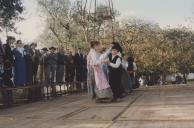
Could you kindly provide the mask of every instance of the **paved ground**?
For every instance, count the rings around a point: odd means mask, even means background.
[[[140,89],[136,91],[131,95],[125,98],[122,102],[118,103],[97,104],[88,100],[86,95],[84,94],[62,97],[61,98],[24,105],[4,110],[0,110],[0,128],[194,128],[194,86],[182,86],[174,86],[156,87],[146,88]]]

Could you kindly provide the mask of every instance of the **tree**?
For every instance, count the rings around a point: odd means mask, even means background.
[[[194,48],[193,44],[194,40],[194,33],[190,30],[184,27],[177,28],[171,29],[162,29],[156,24],[148,22],[138,19],[129,19],[127,22],[123,22],[116,35],[118,40],[122,43],[127,54],[129,54],[135,58],[137,62],[139,69],[139,74],[148,74],[151,72],[157,72],[162,75],[164,79],[167,74],[179,72],[185,75],[190,72],[193,68],[194,52]],[[186,77],[185,80],[186,83]]]
[[[21,19],[20,14],[23,12],[24,8],[21,0],[0,0],[0,28],[5,28],[11,30],[15,29],[14,28],[15,22],[16,20],[20,20]]]
[[[100,12],[106,12],[108,7],[106,6],[101,6],[103,5],[98,6],[96,11],[97,13],[95,17],[94,12],[90,12],[90,10],[87,10],[86,7],[87,2],[83,4],[84,3],[78,0],[73,3],[72,3],[68,0],[38,0],[38,2],[47,19],[47,27],[44,34],[40,36],[40,41],[44,43],[45,42],[56,42],[62,44],[66,44],[67,47],[72,47],[76,49],[77,47],[81,47],[86,49],[89,48],[89,41],[94,39],[94,34],[96,37],[96,39],[101,39],[100,31],[102,28],[103,30],[102,25],[104,22],[109,17],[102,17]],[[48,39],[47,36],[51,36],[50,40],[42,40],[44,39]],[[114,15],[118,14],[115,10]],[[110,17],[112,18],[112,12]],[[94,29],[94,25],[95,23],[95,27]]]
[[[72,15],[74,20],[77,25],[81,26],[85,38],[85,42],[88,44],[89,41],[94,40],[101,40],[103,37],[105,35],[100,32],[107,28],[103,26],[106,23],[111,21],[111,25],[114,18],[115,17],[119,15],[119,14],[117,10],[112,10],[112,8],[107,5],[93,5],[95,6],[89,5],[90,6],[91,6],[89,10],[87,8],[88,1],[87,0],[83,2],[84,1],[77,0],[74,5],[73,8]],[[90,5],[92,3],[91,1]],[[95,9],[92,9],[93,8]]]
[[[194,61],[194,48],[193,44],[194,40],[194,33],[190,30],[184,27],[180,27],[182,28],[167,29],[165,33],[165,36],[168,41],[170,44],[171,49],[173,52],[173,56],[171,62],[174,66],[177,72],[179,72],[183,74],[184,76],[184,81],[186,84],[186,74],[190,73],[193,67]]]
[[[68,42],[72,35],[72,31],[70,29],[71,16],[69,16],[70,6],[70,1],[68,0],[38,0],[38,2],[43,12],[46,16],[47,27],[45,28],[45,32],[44,34],[40,36],[40,41],[43,43],[49,43],[50,41],[50,45],[59,44],[66,44],[66,47],[68,47]],[[46,37],[50,37],[49,40],[47,40],[48,38]]]

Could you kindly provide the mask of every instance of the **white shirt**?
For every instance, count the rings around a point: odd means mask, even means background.
[[[23,57],[25,53],[24,52],[24,48],[23,47],[21,48],[17,48],[17,49],[22,55]]]
[[[121,64],[121,59],[119,57],[114,65],[114,63],[110,63],[110,66],[113,68],[119,68],[119,67]],[[112,56],[112,61],[115,57],[116,56]]]
[[[128,62],[124,60],[122,60],[122,67],[127,71],[128,66]]]
[[[137,71],[137,66],[135,62],[133,62],[133,70],[136,71]]]

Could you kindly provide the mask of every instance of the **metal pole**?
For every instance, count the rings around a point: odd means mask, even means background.
[[[89,5],[88,18],[88,24],[86,33],[87,37],[87,41],[89,38],[89,33],[90,21],[90,17],[92,4],[93,0],[91,0]]]
[[[111,19],[112,21],[111,20],[112,24],[112,36],[114,42],[115,40],[115,36],[114,27],[115,19],[114,10],[113,1],[111,0],[109,0],[109,5],[112,17]]]
[[[94,7],[94,12],[95,10],[94,15],[94,41],[96,38],[96,17],[97,19],[96,15],[97,11],[96,13],[97,9],[97,0],[95,0]]]

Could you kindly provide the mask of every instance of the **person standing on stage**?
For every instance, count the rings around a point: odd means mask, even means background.
[[[99,41],[92,41],[91,44],[91,48],[89,53],[87,57],[87,65],[88,73],[87,77],[88,81],[87,80],[88,89],[88,93],[90,98],[94,99],[98,102],[100,101],[101,102],[106,99],[106,100],[108,99],[112,101],[113,96],[112,91],[109,84],[104,72],[102,68],[102,64],[104,63],[106,58],[107,58],[109,53],[110,53],[110,50],[108,50],[103,54],[100,53],[101,49],[101,46]]]
[[[113,92],[114,100],[117,101],[121,98],[122,98],[123,89],[121,81],[122,71],[122,64],[121,66],[122,61],[120,56],[118,55],[120,48],[117,46],[113,46],[112,49],[111,54],[109,56],[109,61],[107,62],[109,69],[109,83]]]

